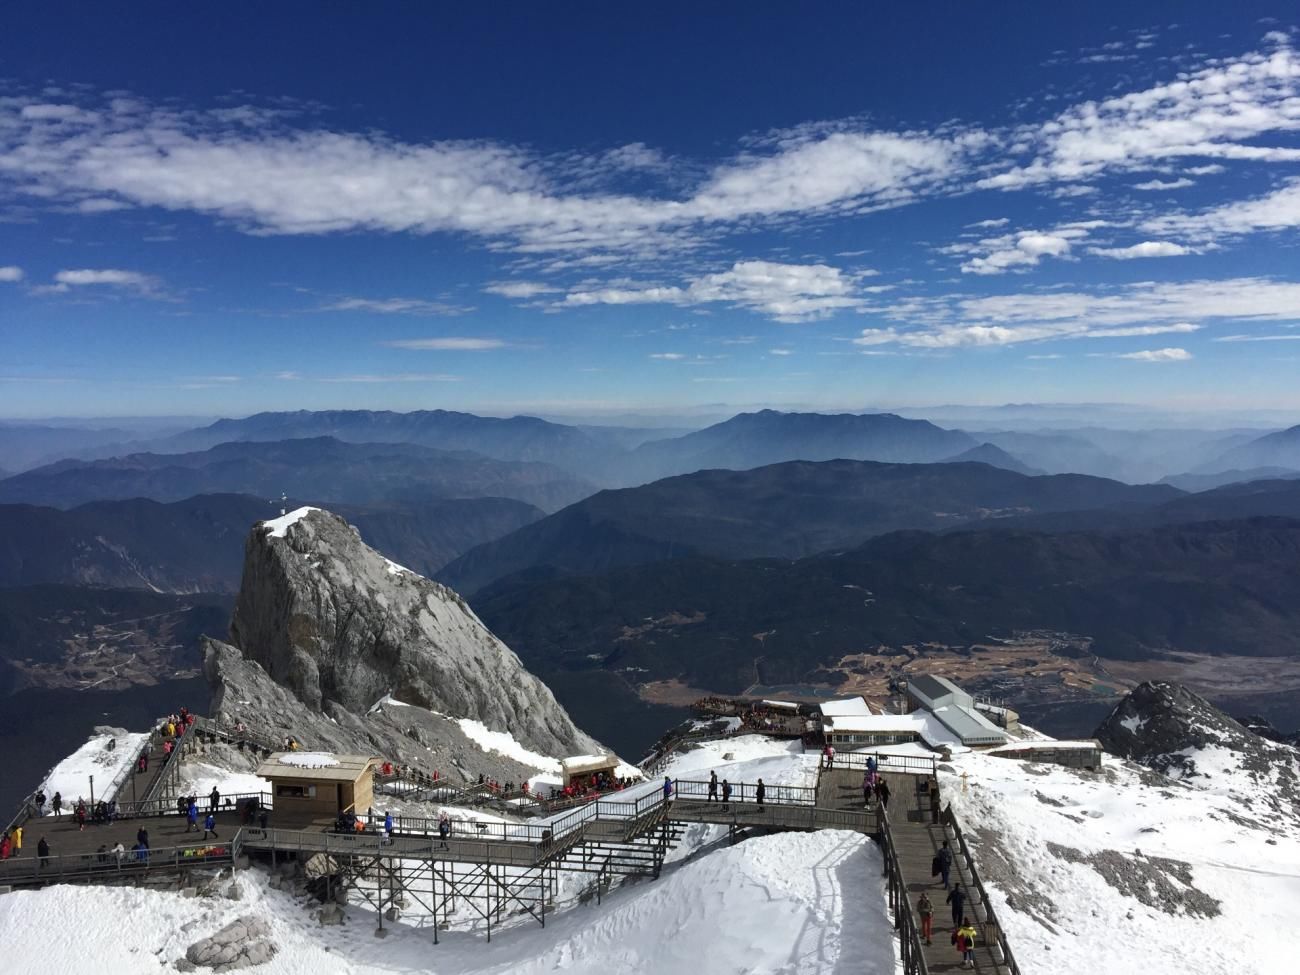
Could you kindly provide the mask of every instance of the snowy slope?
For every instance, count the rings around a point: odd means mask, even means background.
[[[1108,756],[1103,773],[1081,772],[973,753],[958,757],[941,777],[943,794],[957,812],[1020,965],[1026,970],[1082,975],[1124,971],[1155,975],[1183,973],[1192,957],[1195,972],[1241,975],[1289,970],[1294,954],[1294,919],[1300,900],[1300,832],[1293,822],[1256,816],[1246,795],[1226,795],[1185,785]]]
[[[78,750],[51,769],[41,787],[49,800],[58,792],[63,796],[65,813],[70,813],[78,798],[89,798],[91,794],[90,776],[94,776],[94,794],[97,799],[114,797],[105,793],[118,777],[132,762],[148,738],[148,733],[129,733],[122,729],[101,727]]]

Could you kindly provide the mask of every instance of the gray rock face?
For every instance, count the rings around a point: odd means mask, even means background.
[[[364,714],[385,695],[450,716],[476,719],[495,730],[506,730],[527,747],[551,756],[589,752],[599,747],[576,727],[546,686],[524,668],[518,657],[485,627],[455,592],[394,564],[362,543],[356,530],[336,516],[318,509],[302,509],[303,513],[256,525],[247,541],[243,578],[231,625],[231,642],[247,660],[255,663],[310,710],[343,724],[346,716]]]
[[[1125,697],[1094,733],[1107,752],[1130,759],[1157,772],[1195,785],[1235,793],[1244,806],[1300,825],[1300,750],[1262,738],[1182,685],[1146,681]]]

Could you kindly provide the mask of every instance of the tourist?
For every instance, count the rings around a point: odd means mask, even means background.
[[[440,816],[438,822],[438,830],[441,842],[440,849],[445,850],[449,850],[448,839],[451,832],[451,821],[449,816],[444,810]]]
[[[878,768],[877,759],[873,756],[868,756],[867,761],[867,771],[873,774],[877,772]]]
[[[869,771],[864,774],[862,789],[864,801],[864,806],[870,807],[871,797],[873,792],[872,773]]]
[[[118,866],[120,867],[123,861],[126,852],[123,844],[119,841],[114,846],[111,851],[114,855]]]
[[[259,828],[265,831],[267,828],[269,814],[267,809],[264,806],[260,811],[258,816]]]
[[[204,821],[204,834],[203,839],[207,840],[210,834],[212,838],[219,838],[215,826],[215,815],[210,811]]]
[[[964,906],[966,899],[966,895],[959,885],[954,885],[946,898],[946,902],[951,904],[952,910],[953,923],[957,924],[962,920]]]
[[[731,793],[731,786],[728,779],[723,779],[721,786],[721,807],[724,811],[728,810]]]
[[[97,851],[97,862],[102,865],[107,863],[108,859],[108,848],[106,844],[101,844]]]
[[[386,844],[391,845],[393,841],[394,821],[391,811],[385,813],[384,822],[384,829]]]
[[[44,815],[44,806],[47,799],[43,790],[38,790],[34,798],[36,809],[36,815],[39,817]]]
[[[51,806],[53,815],[57,816],[61,814],[62,806],[62,798],[61,793],[56,791],[52,800],[51,801]]]
[[[148,751],[142,751],[137,761],[137,773],[147,773],[148,767]]]
[[[145,862],[147,863],[149,855],[149,847],[142,843],[138,843],[133,849],[136,861]]]
[[[759,813],[764,811],[765,791],[765,786],[763,781],[760,777],[757,781],[755,794]]]
[[[79,831],[84,831],[84,827],[87,819],[87,810],[84,800],[79,798],[75,808],[75,817],[79,827]]]
[[[10,857],[12,849],[10,834],[6,831],[0,839],[0,860],[6,860]]]
[[[37,851],[41,868],[45,868],[49,866],[50,848],[45,837],[42,836],[38,842]]]
[[[962,957],[962,968],[973,968],[975,964],[974,945],[976,938],[975,928],[967,918],[962,917],[961,924],[956,933],[956,946]]]
[[[214,813],[218,810],[220,801],[220,792],[215,784],[209,796],[210,804],[210,811]]]
[[[186,813],[187,821],[186,833],[197,830],[198,811],[196,802],[190,800]]]
[[[21,854],[24,829],[20,824],[13,829],[12,836],[13,855],[17,856]]]
[[[932,823],[937,825],[940,821],[940,795],[937,780],[931,780],[929,787],[929,799]]]
[[[142,826],[137,833],[137,844],[149,848],[149,835],[147,829]]]
[[[949,887],[950,873],[953,859],[953,855],[947,839],[942,842],[942,847],[938,852],[937,856],[939,871],[944,889],[947,890]]]
[[[667,804],[671,802],[673,791],[673,784],[671,779],[665,775],[662,791],[664,804]]]
[[[933,906],[927,894],[923,890],[917,903],[917,913],[920,919],[921,935],[925,940],[926,945],[931,945],[933,914]]]
[[[718,780],[716,770],[711,770],[708,788],[708,802],[711,803],[717,799],[718,787]]]
[[[887,805],[890,797],[890,791],[887,783],[882,776],[877,783],[876,788],[876,794],[882,805]]]

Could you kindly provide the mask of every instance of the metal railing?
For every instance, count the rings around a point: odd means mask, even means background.
[[[1001,965],[1005,966],[1012,975],[1020,975],[1020,970],[1015,960],[1003,929],[998,921],[987,890],[978,872],[957,818],[949,804],[943,811],[941,818],[943,825],[951,828],[957,842],[958,852],[964,859],[970,880],[968,884],[980,893],[980,903],[976,907],[982,907],[985,915],[981,922],[985,941],[990,944],[996,943],[1002,955]],[[978,920],[978,909],[976,915]]]
[[[157,818],[155,817],[185,815],[188,810],[182,810],[177,798],[163,798],[117,803],[114,819]],[[258,798],[260,808],[272,809],[272,794],[267,792],[257,793],[239,793],[221,796],[217,812],[230,812],[242,809],[249,799]],[[201,819],[210,811],[209,796],[199,795],[195,797]]]
[[[151,871],[217,866],[232,862],[239,854],[243,838],[237,833],[228,843],[202,843],[144,850],[141,854],[127,848],[120,855],[113,851],[41,856],[37,854],[0,861],[0,884],[22,886],[83,880],[108,881],[120,876],[136,875]]]
[[[850,752],[836,751],[833,757],[832,768],[866,771],[868,758],[875,758],[878,772],[885,773],[916,774],[932,776],[936,774],[937,759],[933,756],[918,756],[856,751]]]
[[[877,803],[879,834],[885,866],[889,903],[899,934],[900,953],[903,972],[907,975],[928,975],[928,967],[924,955],[922,940],[909,902],[907,886],[903,876],[891,834],[887,804]]]
[[[764,784],[764,803],[775,805],[816,805],[817,793],[816,787]],[[680,800],[693,801],[708,801],[709,795],[709,781],[676,779],[674,783],[674,797]],[[756,799],[758,784],[740,782],[730,783],[730,801],[739,802]],[[722,783],[718,782],[714,787],[713,800],[719,800],[722,794]]]

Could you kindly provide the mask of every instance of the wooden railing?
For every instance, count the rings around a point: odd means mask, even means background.
[[[119,856],[112,851],[44,856],[35,855],[0,861],[0,884],[18,886],[42,885],[50,883],[84,881],[106,882],[151,871],[216,866],[233,862],[241,850],[242,836],[238,833],[228,842],[199,843],[163,848],[147,849],[141,854],[129,849]]]
[[[936,759],[932,756],[908,755],[899,755],[861,751],[842,752],[836,751],[833,757],[832,768],[866,772],[868,758],[875,759],[878,773],[916,774],[932,776],[936,775]]]
[[[957,842],[958,852],[964,859],[970,880],[969,885],[979,892],[981,902],[978,906],[983,908],[984,914],[981,922],[986,943],[997,945],[1002,957],[999,964],[1006,967],[1012,975],[1020,975],[1020,970],[1015,960],[1003,929],[997,919],[989,894],[980,877],[962,831],[959,821],[949,804],[942,812],[942,823],[951,829]]]

